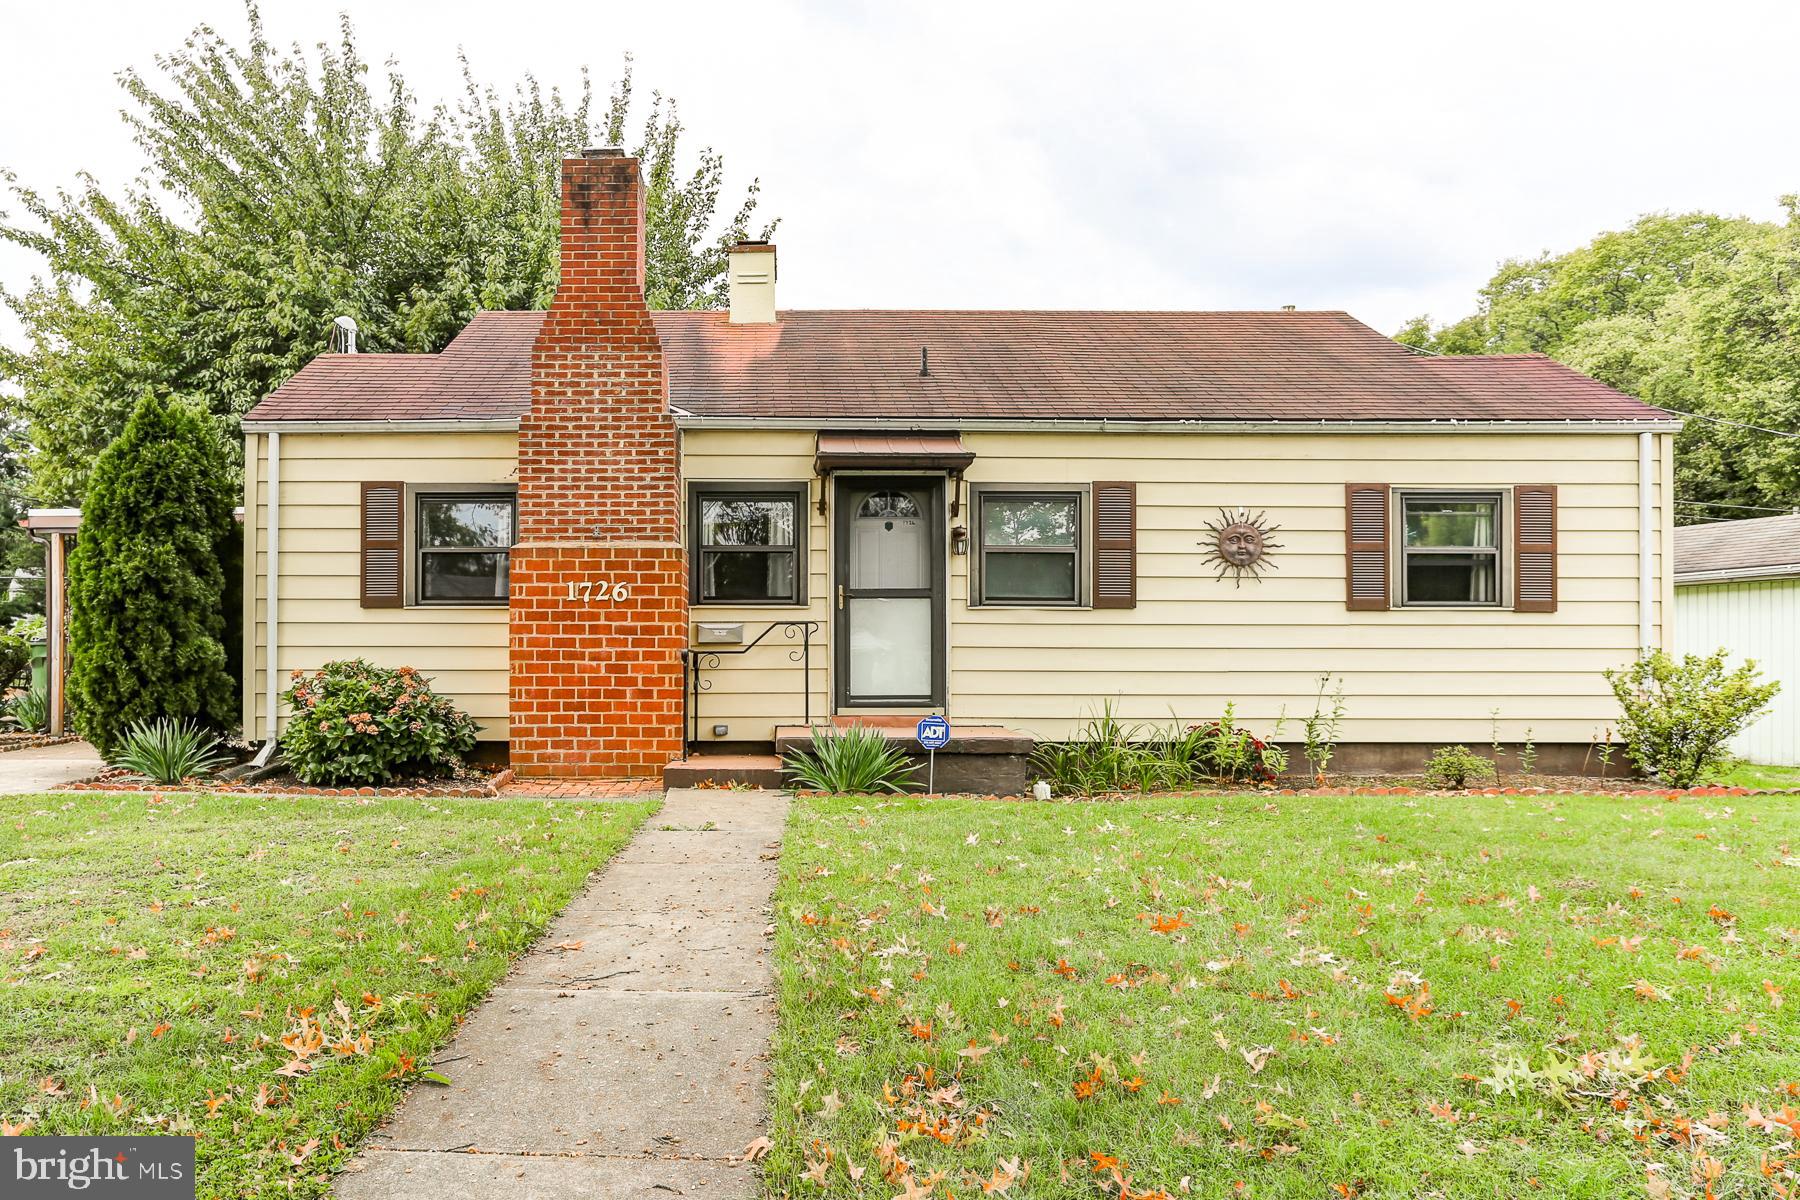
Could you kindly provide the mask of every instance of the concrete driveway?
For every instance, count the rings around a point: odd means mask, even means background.
[[[53,790],[67,783],[96,774],[105,765],[94,748],[86,742],[77,741],[0,753],[0,795],[31,793]]]

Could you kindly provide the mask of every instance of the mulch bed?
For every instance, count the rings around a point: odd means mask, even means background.
[[[80,740],[78,736],[73,734],[57,735],[29,732],[8,731],[0,733],[0,753],[75,742]]]
[[[662,780],[654,778],[599,779],[534,779],[516,780],[500,785],[501,794],[508,797],[526,797],[556,799],[605,799],[630,797],[662,792],[663,788]]]
[[[188,780],[175,786],[157,783],[137,774],[116,767],[65,786],[67,791],[164,792],[200,791],[227,794],[339,797],[398,797],[421,796],[448,798],[495,798],[514,777],[510,767],[493,773],[465,767],[449,779],[414,779],[387,786],[323,787],[308,785],[286,772],[248,784],[224,780]]]

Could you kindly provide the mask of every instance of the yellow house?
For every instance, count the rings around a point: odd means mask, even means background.
[[[642,300],[641,192],[634,160],[599,150],[565,163],[563,287],[549,313],[482,313],[439,355],[323,354],[248,414],[246,434],[245,734],[274,737],[286,674],[347,656],[418,667],[479,720],[524,774],[641,775],[705,751],[768,752],[782,728],[852,718],[894,724],[941,712],[976,747],[982,730],[1005,731],[1006,748],[1067,736],[1105,706],[1130,720],[1194,723],[1233,709],[1256,733],[1295,736],[1326,674],[1345,691],[1345,764],[1412,766],[1443,743],[1535,742],[1545,766],[1575,769],[1617,713],[1601,672],[1670,642],[1674,420],[1540,355],[1442,359],[1417,354],[1340,312],[917,312],[778,310],[774,246],[745,242],[730,254],[730,311],[649,313]]]

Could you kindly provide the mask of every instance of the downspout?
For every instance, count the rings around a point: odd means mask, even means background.
[[[1639,432],[1638,491],[1638,575],[1639,657],[1650,654],[1652,643],[1654,590],[1653,567],[1654,532],[1652,528],[1652,432]]]
[[[266,485],[268,498],[266,507],[268,528],[266,560],[266,676],[265,709],[268,737],[253,760],[256,767],[267,766],[277,749],[277,702],[279,690],[277,667],[278,633],[279,538],[280,432],[272,431],[268,434]]]

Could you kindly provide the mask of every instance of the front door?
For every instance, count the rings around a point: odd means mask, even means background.
[[[839,477],[836,482],[835,523],[836,698],[840,707],[902,706],[937,707],[944,703],[945,572],[943,479],[930,477]]]

